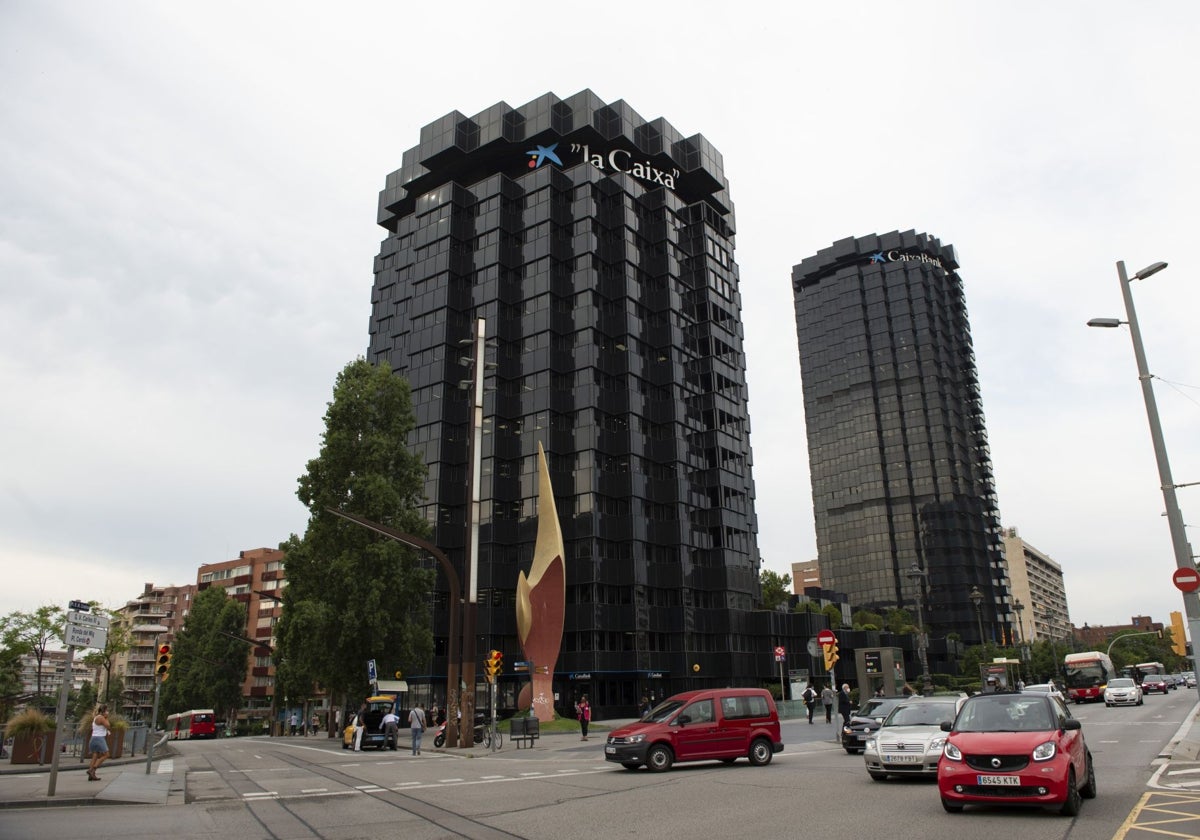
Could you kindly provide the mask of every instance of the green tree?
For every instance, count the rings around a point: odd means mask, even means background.
[[[897,634],[903,634],[916,632],[917,628],[915,624],[914,619],[907,609],[901,608],[892,608],[887,611],[884,625],[888,631]]]
[[[409,384],[386,369],[359,359],[347,365],[338,376],[326,414],[319,457],[309,461],[296,494],[311,513],[303,538],[293,535],[279,547],[285,551],[288,585],[283,592],[283,608],[277,631],[277,693],[298,698],[308,696],[317,681],[335,696],[366,690],[366,660],[385,657],[407,671],[428,664],[432,654],[430,599],[435,574],[422,566],[413,551],[327,512],[329,508],[342,509],[421,537],[429,533],[419,507],[423,502],[425,467],[407,448],[408,437],[415,424]]]
[[[97,703],[97,693],[94,685],[89,681],[84,681],[79,691],[75,693],[71,703],[71,713],[74,720],[81,720],[93,712]]]
[[[44,605],[32,612],[17,611],[9,616],[5,633],[7,646],[23,654],[32,655],[37,663],[36,683],[35,693],[40,699],[43,695],[42,678],[43,664],[48,651],[52,646],[56,648],[65,647],[64,633],[65,615],[60,607],[53,605]]]
[[[821,609],[821,613],[825,615],[829,621],[830,627],[836,629],[843,627],[843,613],[840,607],[835,604],[827,604]]]
[[[791,595],[791,578],[788,574],[781,575],[773,571],[763,569],[760,574],[760,584],[762,596],[762,605],[763,609],[773,610],[788,602]]]
[[[852,616],[852,624],[855,629],[868,630],[881,630],[884,626],[884,617],[879,613],[864,609],[861,609],[854,612]]]
[[[222,587],[212,586],[198,593],[194,599],[184,626],[173,641],[171,663],[167,679],[162,685],[162,707],[166,715],[195,708],[212,708],[219,719],[228,719],[241,705],[243,684],[247,668],[249,647],[242,637],[246,624],[246,606],[229,596]]]

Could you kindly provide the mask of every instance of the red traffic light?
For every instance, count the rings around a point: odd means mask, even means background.
[[[170,644],[165,643],[160,645],[158,651],[159,655],[169,655],[171,652],[171,648]]]

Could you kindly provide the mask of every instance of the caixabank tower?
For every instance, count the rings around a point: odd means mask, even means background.
[[[418,423],[410,446],[428,466],[426,513],[435,544],[461,565],[467,542],[470,393],[460,387],[482,363],[484,380],[475,655],[494,649],[517,653],[514,602],[517,573],[529,570],[536,530],[537,443],[546,449],[566,551],[566,612],[561,654],[552,667],[559,704],[565,711],[581,693],[608,714],[633,713],[641,698],[709,684],[754,684],[776,672],[767,643],[755,638],[759,567],[733,209],[718,152],[700,135],[684,137],[663,119],[644,120],[623,101],[607,103],[585,90],[564,100],[548,94],[518,108],[499,103],[472,117],[454,112],[428,125],[381,192],[378,221],[388,232],[376,260],[368,355],[410,381]],[[435,685],[445,666],[446,591],[435,602],[436,655],[428,676]],[[482,360],[469,347],[477,319],[483,319],[489,340]],[[500,679],[500,707],[513,704],[520,681]]]

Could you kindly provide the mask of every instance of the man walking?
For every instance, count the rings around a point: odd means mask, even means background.
[[[834,693],[830,685],[826,685],[821,692],[821,701],[824,708],[826,723],[832,723],[832,711],[834,699]]]
[[[812,726],[818,695],[810,683],[803,693],[802,698],[806,706],[808,723]]]
[[[852,711],[852,704],[849,684],[843,684],[838,694],[838,711],[843,720],[843,727],[848,727]]]
[[[410,730],[412,735],[412,755],[416,756],[420,755],[422,738],[426,723],[425,715],[421,707],[418,702],[410,712],[409,717]]]

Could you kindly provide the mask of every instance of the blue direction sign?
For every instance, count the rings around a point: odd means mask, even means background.
[[[368,661],[368,678],[369,682],[374,683],[378,682],[377,673],[376,662],[373,658]]]
[[[86,602],[75,600],[69,601],[69,608],[76,611],[87,612],[90,610],[90,605]]]
[[[528,672],[533,664],[529,661],[513,661],[513,668],[514,672]]]

